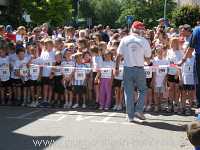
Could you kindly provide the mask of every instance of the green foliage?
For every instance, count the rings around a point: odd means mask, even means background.
[[[142,21],[149,27],[153,27],[153,26],[157,25],[157,24],[156,20],[164,16],[164,4],[165,0],[139,0],[141,1],[135,0],[124,0],[123,3],[122,12],[118,20],[117,21],[119,24],[124,25],[126,24],[126,20],[124,20],[127,15],[133,15],[135,19]],[[168,0],[167,3],[167,17],[169,18],[171,17],[171,13],[176,6],[176,2],[175,4],[174,0]]]
[[[179,8],[174,11],[172,16],[172,20],[177,27],[184,24],[189,24],[194,27],[196,24],[196,20],[197,22],[200,18],[200,7],[196,6],[192,6],[188,5],[189,6],[183,6]]]
[[[32,21],[36,24],[40,24],[45,22],[49,22],[51,25],[56,26],[65,24],[65,23],[71,19],[72,13],[72,7],[71,0],[36,0],[38,1],[32,0],[22,0],[22,6],[31,16]]]
[[[80,3],[80,16],[84,18],[86,18],[90,17],[93,19],[93,23],[96,24],[111,25],[109,26],[115,27],[115,22],[118,18],[120,16],[121,10],[121,2],[118,0],[82,0]]]

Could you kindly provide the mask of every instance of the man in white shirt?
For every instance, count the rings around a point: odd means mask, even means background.
[[[124,90],[126,106],[126,110],[128,115],[128,119],[129,123],[134,121],[134,116],[135,116],[140,119],[145,120],[145,116],[143,115],[144,99],[146,92],[147,88],[146,85],[146,81],[144,67],[144,59],[146,58],[150,58],[151,56],[151,50],[149,42],[144,38],[140,35],[144,32],[145,28],[143,23],[138,21],[135,21],[132,26],[130,35],[123,38],[121,41],[117,51],[116,69],[115,72],[117,76],[119,72],[119,65],[121,57],[124,57],[124,73],[123,77],[124,83]],[[137,87],[139,94],[139,95],[136,106],[135,108],[133,90],[134,92],[135,87]]]

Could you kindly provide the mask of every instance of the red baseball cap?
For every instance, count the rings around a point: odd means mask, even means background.
[[[134,21],[132,25],[132,28],[135,29],[140,29],[138,30],[142,29],[145,29],[145,27],[143,23],[139,21]]]

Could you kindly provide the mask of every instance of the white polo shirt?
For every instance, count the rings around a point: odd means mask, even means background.
[[[127,36],[122,39],[118,48],[117,53],[123,55],[124,59],[124,66],[129,67],[137,66],[141,67],[144,66],[144,58],[147,57],[147,58],[152,56],[151,55],[152,50],[151,50],[149,42],[144,38],[136,34],[132,34],[128,36]]]

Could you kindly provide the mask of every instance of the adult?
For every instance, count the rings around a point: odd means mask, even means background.
[[[191,38],[189,42],[189,46],[183,58],[178,64],[180,67],[187,59],[188,58],[192,57],[192,54],[194,50],[195,52],[195,56],[194,73],[196,85],[196,91],[197,105],[198,109],[196,111],[197,114],[200,114],[200,26],[197,26],[193,31]]]
[[[145,58],[149,59],[151,56],[151,50],[149,42],[143,37],[139,35],[145,30],[144,24],[142,22],[136,21],[135,21],[132,26],[130,35],[123,38],[122,39],[118,48],[117,53],[116,66],[115,70],[115,74],[118,75],[119,71],[119,64],[122,56],[124,59],[124,73],[123,77],[124,83],[124,93],[126,105],[126,110],[128,115],[128,119],[129,123],[134,121],[134,116],[138,117],[140,119],[145,120],[145,116],[143,114],[144,103],[144,99],[146,92],[147,88],[146,85],[146,81],[144,67],[144,60]],[[139,95],[139,96],[137,101],[134,100],[135,98],[133,94],[135,89],[136,87]],[[136,106],[135,102],[137,102]]]
[[[103,41],[108,43],[110,39],[109,38],[108,34],[107,33],[103,31],[103,25],[99,24],[101,25],[98,25],[98,30],[101,37]]]

